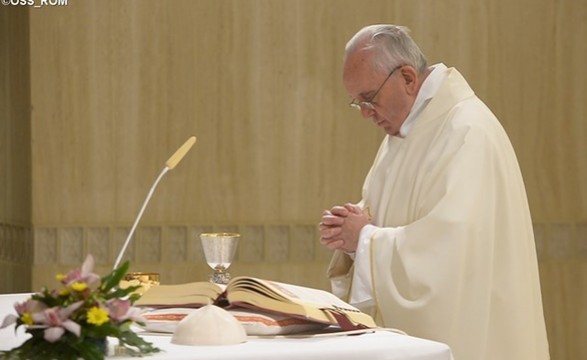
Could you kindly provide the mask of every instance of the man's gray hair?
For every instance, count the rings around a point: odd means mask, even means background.
[[[375,55],[373,59],[375,69],[386,72],[400,65],[411,65],[420,73],[424,72],[427,68],[427,61],[424,55],[418,46],[409,35],[410,30],[406,27],[402,26],[382,24],[365,26],[351,38],[346,45],[344,57],[347,58],[350,53],[357,51],[373,51]]]

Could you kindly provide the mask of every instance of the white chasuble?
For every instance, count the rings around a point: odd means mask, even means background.
[[[540,360],[549,358],[532,224],[522,178],[512,145],[498,120],[476,96],[459,72],[451,68],[445,80],[434,97],[424,109],[406,138],[386,136],[364,183],[362,205],[370,208],[374,225],[379,226],[370,237],[371,285],[374,308],[362,309],[371,312],[380,326],[398,328],[413,336],[439,341],[450,345],[456,360]],[[341,251],[336,251],[328,271],[336,295],[349,297],[354,262]]]

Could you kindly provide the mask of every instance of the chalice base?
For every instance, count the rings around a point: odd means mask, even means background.
[[[226,270],[222,269],[214,269],[214,272],[210,275],[209,280],[210,282],[218,284],[226,285],[230,281],[231,277],[229,273]]]

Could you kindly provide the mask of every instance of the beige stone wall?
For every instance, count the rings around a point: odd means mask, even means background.
[[[217,225],[201,226],[181,225],[139,226],[124,258],[131,262],[131,271],[159,271],[163,283],[176,283],[206,280],[211,272],[205,261],[200,243],[199,234],[206,232],[237,232],[242,234],[235,260],[229,271],[234,275],[248,275],[285,281],[321,288],[328,288],[328,282],[324,275],[325,267],[331,255],[317,243],[317,227],[313,225],[285,224],[255,225],[247,224],[243,225],[221,226]],[[117,254],[129,232],[129,227],[89,226],[74,226],[70,227],[36,227],[34,236],[35,240],[35,254],[41,255],[35,260],[33,285],[53,284],[56,271],[63,271],[80,265],[88,253],[92,254],[101,270],[106,273],[115,261]]]
[[[0,5],[0,293],[30,291],[32,276],[33,243],[31,228],[31,157],[30,89],[29,30],[28,12],[26,8],[6,9]]]
[[[518,154],[525,179],[535,226],[545,309],[553,359],[586,359],[587,303],[587,101],[587,71],[583,63],[587,55],[587,3],[583,1],[480,0],[418,1],[375,0],[360,2],[346,0],[90,1],[69,0],[68,5],[37,8],[0,6],[0,210],[0,292],[25,291],[52,283],[54,274],[78,265],[88,252],[96,256],[100,272],[108,272],[151,184],[167,159],[191,134],[199,137],[196,146],[160,184],[127,255],[134,270],[159,271],[165,283],[204,280],[209,271],[203,262],[197,235],[202,231],[231,230],[244,234],[232,272],[327,288],[324,272],[330,254],[317,245],[316,225],[322,210],[336,203],[359,200],[361,184],[383,134],[350,110],[340,79],[342,49],[349,36],[368,23],[397,23],[407,25],[431,61],[457,67],[502,121]]]

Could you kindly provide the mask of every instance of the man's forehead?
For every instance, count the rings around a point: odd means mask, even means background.
[[[378,78],[379,74],[374,68],[372,60],[372,55],[364,51],[360,51],[349,55],[346,60],[343,67],[343,81],[348,90],[353,91],[357,95],[362,92],[372,90],[369,87],[374,80]]]
[[[373,52],[365,49],[358,49],[348,54],[346,59],[345,64],[352,67],[371,67],[372,61],[373,56],[374,56]]]

